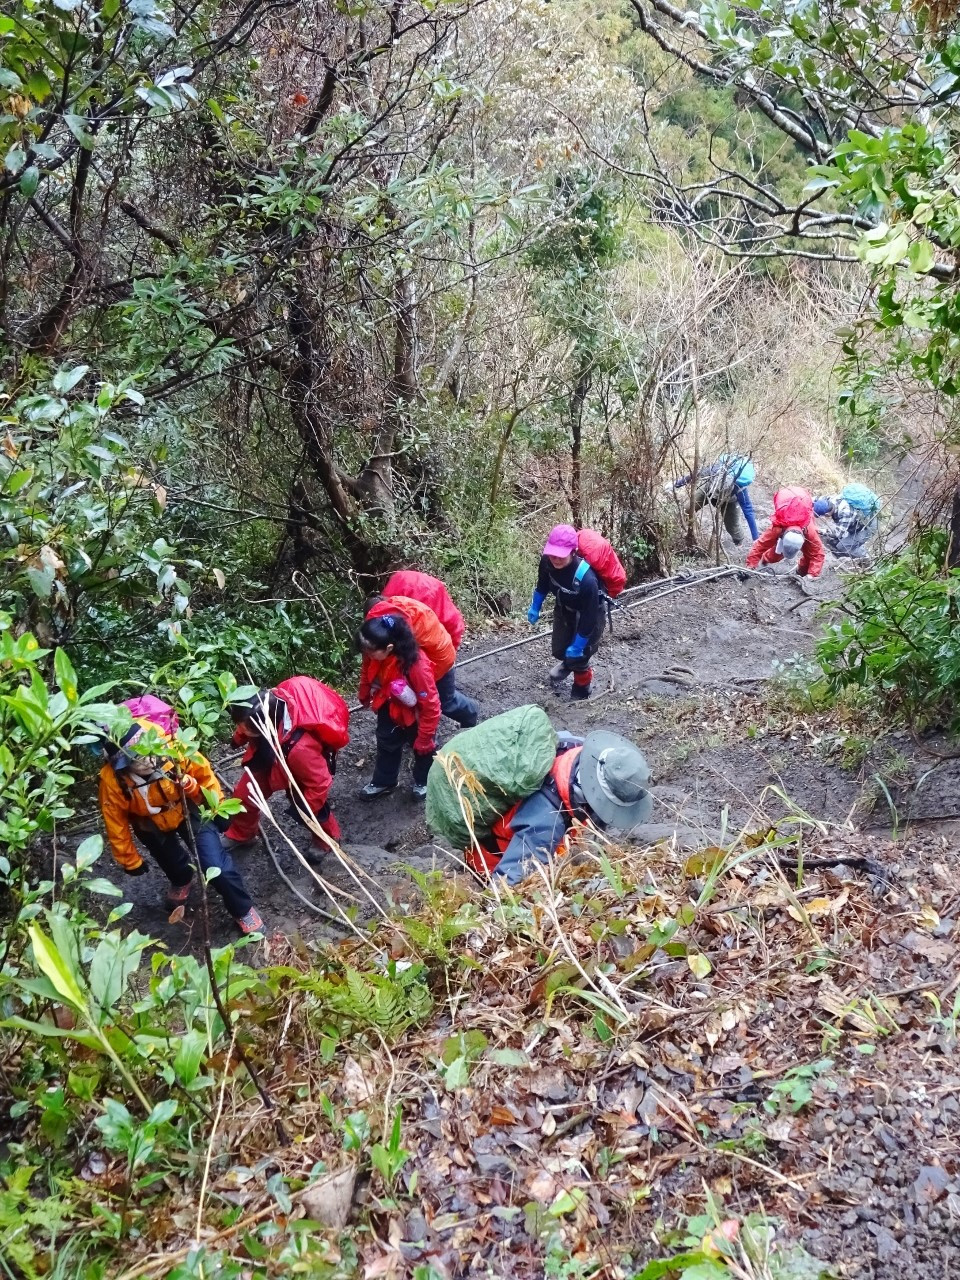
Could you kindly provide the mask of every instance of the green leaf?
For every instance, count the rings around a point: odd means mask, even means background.
[[[688,965],[696,978],[701,979],[705,978],[712,972],[712,967],[706,956],[700,953],[695,954],[688,954],[686,958]]]
[[[933,246],[928,240],[924,239],[911,244],[909,252],[909,260],[911,269],[918,274],[923,274],[929,271],[934,264],[935,258]]]
[[[207,1037],[197,1029],[190,1029],[181,1037],[173,1063],[173,1070],[180,1083],[186,1086],[191,1084],[198,1075],[200,1065],[207,1051]]]
[[[86,128],[88,121],[82,116],[72,113],[64,113],[63,119],[76,140],[84,149],[91,150],[95,143],[95,138]]]
[[[19,187],[21,193],[24,197],[29,199],[34,195],[38,187],[40,174],[37,165],[30,165],[24,171],[20,178]]]
[[[103,838],[99,835],[92,835],[83,840],[76,850],[75,859],[77,871],[84,871],[94,864],[101,855],[103,848]]]
[[[55,674],[58,686],[70,703],[77,702],[78,693],[76,673],[66,651],[62,648],[57,648],[54,655],[54,664]]]
[[[469,1080],[469,1069],[467,1059],[463,1057],[457,1057],[446,1069],[444,1073],[444,1082],[447,1088],[451,1090],[465,1087]]]
[[[89,370],[89,365],[77,365],[73,369],[61,368],[55,375],[53,379],[53,386],[56,391],[62,394],[68,392],[74,388]]]
[[[489,1050],[485,1056],[490,1061],[500,1066],[524,1068],[530,1066],[530,1060],[527,1054],[522,1050],[507,1048]]]
[[[66,962],[53,948],[50,941],[37,924],[33,923],[27,928],[37,966],[50,981],[62,998],[79,1010],[85,1009],[85,997],[75,977],[68,967]]]
[[[122,897],[123,893],[121,889],[112,882],[102,877],[96,877],[83,882],[84,888],[90,892],[106,896],[117,897]]]

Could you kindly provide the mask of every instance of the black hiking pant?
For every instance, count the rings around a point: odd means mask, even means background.
[[[204,874],[211,867],[217,867],[220,873],[210,882],[210,886],[220,894],[229,913],[235,920],[245,916],[253,904],[231,855],[221,844],[220,835],[212,823],[201,822],[199,818],[191,818],[191,824],[201,870]],[[173,886],[180,887],[189,884],[194,874],[194,869],[185,821],[176,830],[160,831],[149,819],[133,826],[136,834]]]
[[[576,611],[565,608],[559,601],[555,604],[553,618],[552,647],[552,656],[557,660],[563,662],[565,671],[575,673],[589,671],[592,657],[599,647],[606,623],[606,600],[601,596],[597,624],[582,657],[578,659],[567,659],[564,653],[579,632],[578,627],[580,614]]]
[[[397,725],[390,716],[389,705],[385,704],[377,711],[376,745],[377,749],[372,784],[377,787],[392,787],[398,784],[404,748],[413,745],[419,731],[416,723],[408,727]],[[412,772],[414,785],[425,785],[435,752],[424,754],[415,752]]]

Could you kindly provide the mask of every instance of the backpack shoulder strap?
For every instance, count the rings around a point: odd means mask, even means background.
[[[591,568],[591,566],[585,558],[582,558],[575,572],[574,579],[574,584],[579,586],[582,581]]]

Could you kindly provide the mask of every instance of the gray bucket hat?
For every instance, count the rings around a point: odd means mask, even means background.
[[[605,731],[596,731],[589,734],[584,741],[578,764],[578,782],[588,806],[601,822],[622,831],[628,831],[649,818],[653,801],[650,789],[650,770],[644,757],[636,746],[619,735]]]

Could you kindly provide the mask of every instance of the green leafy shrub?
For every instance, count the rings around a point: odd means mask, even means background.
[[[858,687],[884,700],[887,710],[913,724],[947,723],[954,730],[960,723],[960,627],[956,594],[960,578],[960,571],[944,571],[946,539],[942,532],[929,534],[872,574],[850,579],[841,606],[846,616],[827,631],[816,650],[817,659],[833,692]]]

